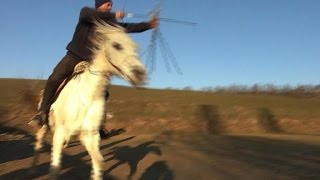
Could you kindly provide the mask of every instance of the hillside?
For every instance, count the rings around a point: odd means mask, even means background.
[[[142,88],[136,89],[128,87],[116,86],[111,86],[110,91],[111,97],[108,102],[109,111],[115,116],[106,124],[111,128],[119,127],[124,128],[128,131],[139,131],[147,132],[156,130],[165,133],[175,132],[204,133],[214,134],[221,133],[260,133],[258,132],[282,133],[315,134],[320,131],[320,98],[302,98],[274,95],[248,94],[222,93],[217,93],[201,92],[181,90],[166,90],[146,89]],[[32,99],[36,98],[39,91],[44,85],[45,81],[18,79],[0,79],[0,106],[3,111],[22,110],[21,105],[29,101],[32,108],[25,108],[31,113],[22,112],[14,114],[19,116],[20,121],[26,121],[36,108],[36,103]]]
[[[100,145],[101,153],[105,160],[103,165],[104,179],[123,180],[121,179],[145,180],[164,179],[169,180],[204,179],[319,179],[320,136],[311,134],[319,134],[319,99],[295,98],[286,96],[221,93],[208,93],[172,90],[134,89],[126,87],[111,86],[111,98],[108,103],[110,110],[114,117],[106,122],[111,137],[101,140]],[[0,158],[0,179],[48,179],[51,153],[52,132],[46,137],[45,145],[34,171],[30,172],[33,159],[34,134],[35,130],[27,125],[27,121],[35,112],[39,91],[43,86],[45,81],[30,80],[0,79],[1,98],[0,121],[0,147],[2,154]],[[88,179],[90,172],[90,157],[76,137],[63,152],[61,179]]]

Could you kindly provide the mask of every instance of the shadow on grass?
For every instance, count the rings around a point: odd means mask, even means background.
[[[208,139],[204,142],[193,141],[187,142],[189,144],[199,151],[207,154],[208,158],[215,162],[212,166],[212,172],[223,179],[294,179],[320,179],[320,143],[316,144],[308,144],[303,142],[290,140],[250,136],[222,136],[218,135]]]
[[[216,106],[210,105],[200,105],[199,107],[201,119],[205,120],[207,125],[207,130],[209,134],[219,134],[224,132],[225,131],[223,126],[221,123],[220,117]]]
[[[278,124],[278,120],[275,117],[271,112],[269,109],[265,108],[261,108],[257,109],[257,118],[262,127],[266,132],[275,133],[283,133],[283,131]]]

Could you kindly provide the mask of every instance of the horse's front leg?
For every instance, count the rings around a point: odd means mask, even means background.
[[[82,132],[80,136],[80,139],[82,143],[85,147],[89,154],[91,158],[92,162],[93,169],[92,170],[92,179],[95,180],[101,180],[102,178],[102,173],[103,157],[100,152],[99,144],[100,142],[100,136],[98,130],[90,132]]]
[[[63,147],[65,139],[66,133],[64,129],[60,127],[56,127],[53,138],[52,151],[51,163],[50,172],[50,179],[54,180],[57,179],[58,176],[60,171],[61,157]]]

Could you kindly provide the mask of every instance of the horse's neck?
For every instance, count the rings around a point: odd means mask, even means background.
[[[99,51],[101,52],[97,52],[95,56],[91,62],[89,66],[90,66],[90,68],[96,71],[102,72],[106,74],[110,67],[108,67],[108,63],[106,63],[107,59],[106,61],[106,56],[107,56],[105,52],[103,51],[104,52]]]
[[[85,93],[86,96],[94,97],[95,96],[104,96],[108,83],[109,85],[110,79],[110,73],[108,73],[109,69],[108,64],[104,62],[105,58],[103,57],[107,56],[103,53],[98,53],[93,59],[90,63],[88,70],[83,73],[81,77],[81,81],[83,84],[83,88],[81,91]]]
[[[81,90],[86,96],[93,97],[104,96],[107,86],[109,83],[110,82],[109,77],[107,77],[102,71],[98,71],[100,70],[89,66],[89,69],[83,73],[81,77],[81,81],[83,85]]]

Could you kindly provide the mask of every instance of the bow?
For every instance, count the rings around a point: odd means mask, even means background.
[[[175,70],[178,74],[182,75],[182,72],[174,55],[169,45],[160,30],[160,25],[152,30],[150,42],[146,51],[147,52],[147,56],[146,61],[145,63],[147,68],[148,68],[150,73],[154,72],[156,68],[157,47],[159,46],[161,52],[162,58],[165,64],[167,72],[171,73],[171,64]],[[160,18],[160,12],[161,8],[160,5],[160,1],[155,7],[151,14],[149,16],[150,19],[155,18],[159,19],[157,20],[173,23],[178,23],[188,25],[196,25],[196,23],[166,18]],[[126,17],[130,18],[131,17],[145,18],[148,16],[139,14],[132,13],[128,13],[127,12]],[[123,9],[123,11],[127,3],[127,0],[125,2],[125,4]],[[142,57],[145,53],[145,52],[141,55]]]

